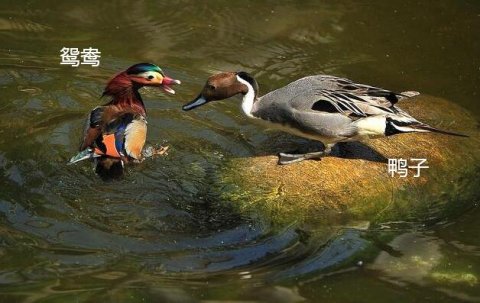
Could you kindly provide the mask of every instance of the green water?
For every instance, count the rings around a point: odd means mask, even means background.
[[[451,100],[480,117],[478,102],[480,73],[480,3],[473,1],[245,1],[124,1],[113,4],[105,2],[5,1],[0,2],[0,249],[0,302],[296,302],[304,300],[311,302],[480,302],[480,251],[478,207],[432,226],[402,221],[366,231],[344,227],[311,227],[292,223],[278,226],[257,213],[240,213],[235,205],[221,198],[222,184],[218,172],[228,166],[229,158],[254,156],[255,144],[268,139],[269,133],[250,123],[240,114],[238,102],[216,103],[186,114],[179,107],[196,95],[208,75],[223,70],[246,70],[256,76],[263,93],[308,74],[328,73],[399,91],[410,89]],[[89,162],[66,167],[67,160],[77,151],[85,113],[102,102],[99,98],[106,81],[116,72],[143,60],[160,65],[169,76],[182,80],[174,97],[152,89],[142,91],[149,115],[149,144],[169,144],[170,154],[128,168],[125,178],[107,183],[96,177]],[[102,51],[100,68],[60,66],[61,47],[86,48],[91,46]]]

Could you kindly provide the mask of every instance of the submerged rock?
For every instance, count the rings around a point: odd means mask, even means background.
[[[445,100],[423,95],[414,98],[400,102],[399,106],[421,121],[442,129],[464,133],[471,137],[467,138],[432,133],[420,134],[406,134],[367,141],[367,145],[357,142],[337,144],[332,157],[326,157],[319,161],[311,160],[285,166],[277,165],[277,153],[299,149],[318,149],[321,144],[285,134],[272,136],[258,147],[258,154],[250,158],[239,158],[231,160],[231,164],[223,173],[223,181],[232,185],[223,193],[225,198],[236,201],[242,209],[261,208],[278,221],[297,219],[308,221],[317,220],[341,213],[343,218],[381,222],[398,220],[405,221],[423,221],[436,220],[473,206],[480,197],[480,135],[478,122],[465,109]],[[397,174],[392,177],[387,168],[387,159],[401,159],[408,160],[409,165],[417,165],[418,161],[411,159],[426,159],[428,167],[420,170],[420,177],[414,177],[417,169],[408,169],[408,177],[402,178]]]

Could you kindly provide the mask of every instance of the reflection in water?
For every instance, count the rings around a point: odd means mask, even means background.
[[[442,240],[431,236],[414,233],[405,233],[395,238],[389,245],[401,250],[402,254],[399,258],[384,252],[380,253],[371,266],[368,266],[369,269],[382,272],[381,279],[397,285],[405,287],[411,284],[418,285],[424,287],[431,287],[445,294],[453,299],[462,300],[473,302],[478,302],[480,298],[479,294],[471,295],[469,290],[467,292],[457,289],[460,284],[468,290],[478,286],[478,279],[475,274],[471,273],[471,265],[464,269],[452,268],[450,261],[446,264],[442,264],[447,257],[442,253],[442,249],[445,245]],[[445,286],[458,286],[450,289]]]
[[[413,234],[406,233],[394,239],[389,245],[401,250],[401,256],[393,256],[386,252],[382,252],[375,260],[370,268],[374,270],[384,270],[384,278],[395,278],[395,282],[406,281],[423,284],[423,279],[429,274],[432,269],[440,263],[441,255],[438,239],[430,237],[425,237]]]
[[[476,212],[454,226],[439,227],[432,231],[363,231],[341,227],[349,218],[324,218],[314,226],[293,223],[277,226],[260,214],[246,212],[222,197],[222,192],[230,190],[222,183],[219,171],[227,169],[230,158],[252,156],[258,143],[271,135],[242,119],[236,103],[212,104],[208,109],[187,115],[179,110],[182,103],[195,94],[209,74],[222,70],[247,70],[256,76],[266,92],[307,74],[328,73],[399,90],[409,87],[435,95],[447,97],[479,114],[476,104],[478,77],[478,4],[441,1],[434,5],[398,1],[394,3],[372,2],[368,5],[347,1],[331,4],[312,1],[218,2],[138,2],[81,4],[71,3],[0,3],[0,86],[3,90],[0,111],[0,301],[79,300],[195,302],[199,300],[256,300],[270,302],[297,302],[307,300],[351,301],[353,294],[344,289],[358,289],[358,301],[381,301],[400,296],[407,301],[448,296],[454,300],[478,300],[478,242]],[[98,97],[111,74],[141,60],[160,64],[170,76],[183,80],[177,96],[167,96],[154,90],[143,90],[149,113],[149,144],[168,143],[171,147],[169,156],[150,160],[130,168],[124,180],[104,183],[97,178],[89,165],[65,166],[69,157],[77,148],[85,112],[102,102]],[[100,48],[103,55],[100,68],[59,66],[59,50],[63,47],[90,47]],[[459,37],[471,44],[458,49]],[[399,283],[411,287],[408,291],[396,288]],[[456,233],[464,229],[473,233]]]

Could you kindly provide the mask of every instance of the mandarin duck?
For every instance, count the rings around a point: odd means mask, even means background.
[[[110,98],[109,102],[92,110],[87,118],[82,142],[77,155],[71,158],[69,165],[83,160],[96,158],[96,172],[102,176],[117,176],[123,172],[124,163],[142,161],[144,157],[142,153],[146,141],[147,125],[147,117],[145,105],[138,90],[142,87],[147,86],[159,87],[168,93],[172,94],[176,92],[169,86],[181,82],[168,77],[158,66],[148,63],[140,63],[132,66],[114,76],[107,84],[102,96]]]
[[[420,133],[431,132],[466,137],[465,135],[438,129],[417,120],[396,106],[397,101],[418,95],[418,92],[408,92],[398,93],[372,86],[356,83],[348,79],[327,75],[317,75],[304,77],[260,97],[258,84],[254,77],[245,72],[225,72],[210,76],[200,94],[192,101],[183,106],[183,110],[187,111],[212,101],[226,99],[238,94],[243,95],[242,110],[245,115],[255,121],[260,121],[269,126],[298,136],[319,141],[325,145],[325,150],[308,153],[279,153],[279,164],[289,164],[308,159],[320,158],[329,154],[333,145],[338,142],[355,141],[363,141],[367,139],[415,132]]]

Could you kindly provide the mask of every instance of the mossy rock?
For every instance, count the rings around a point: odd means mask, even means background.
[[[367,141],[367,145],[360,143],[343,143],[335,149],[333,155],[319,161],[311,160],[284,166],[277,164],[277,153],[299,149],[317,149],[322,145],[285,134],[273,135],[259,146],[257,155],[250,158],[235,158],[222,173],[223,182],[231,185],[223,193],[224,197],[235,202],[242,209],[262,209],[276,221],[298,219],[311,222],[333,216],[377,223],[396,220],[422,222],[444,218],[471,207],[480,199],[480,135],[478,122],[464,109],[446,100],[424,95],[420,96],[400,102],[399,106],[421,121],[442,129],[465,133],[469,138],[429,133],[406,134]],[[387,159],[408,159],[410,165],[417,164],[409,159],[427,159],[428,168],[422,169],[420,178],[413,177],[417,170],[409,170],[408,177],[390,176],[387,167]]]

